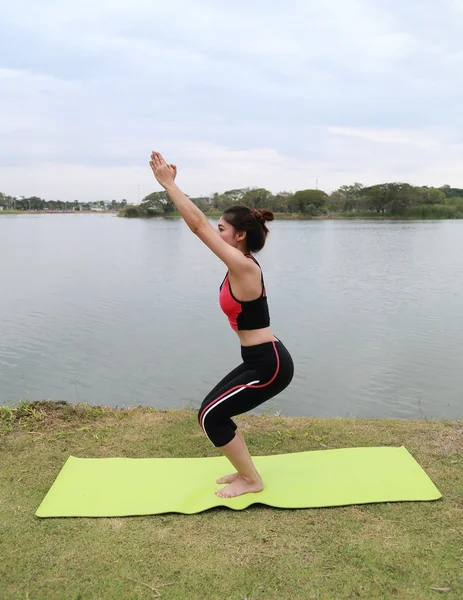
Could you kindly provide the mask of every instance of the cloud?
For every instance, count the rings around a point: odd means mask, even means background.
[[[65,199],[123,198],[134,200],[138,182],[148,192],[157,188],[147,167],[147,157],[155,146],[180,165],[185,190],[194,194],[247,185],[264,186],[274,191],[314,186],[316,177],[327,191],[354,180],[366,183],[398,179],[418,183],[463,185],[463,174],[457,166],[462,159],[463,114],[460,109],[463,89],[463,59],[458,28],[462,7],[460,0],[443,0],[438,7],[430,0],[402,2],[395,0],[290,0],[269,10],[267,2],[238,0],[224,5],[207,0],[154,3],[148,0],[82,1],[72,7],[56,0],[20,0],[0,9],[0,191],[12,194],[34,194]]]
[[[352,128],[338,127],[329,127],[328,131],[336,135],[355,137],[378,142],[393,144],[405,144],[425,148],[433,147],[438,145],[438,140],[434,137],[424,134],[419,131],[396,130],[390,129],[381,130],[377,129]]]

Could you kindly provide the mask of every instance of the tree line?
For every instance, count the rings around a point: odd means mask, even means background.
[[[191,197],[192,201],[205,213],[220,213],[232,204],[244,204],[252,208],[266,208],[283,215],[298,215],[310,217],[335,216],[399,216],[417,218],[463,218],[463,189],[445,185],[438,188],[425,186],[414,186],[408,183],[395,182],[364,186],[360,183],[342,186],[330,194],[318,189],[306,189],[293,192],[282,191],[275,194],[264,188],[241,188],[229,190],[222,193],[217,192],[207,197]],[[166,191],[149,193],[137,206],[127,206],[127,200],[100,201],[83,203],[76,201],[45,200],[37,196],[27,197],[13,197],[0,193],[0,209],[6,209],[44,211],[74,211],[98,209],[109,210],[118,210],[123,217],[144,217],[171,214],[176,210]]]
[[[407,183],[383,183],[365,187],[360,183],[342,186],[330,194],[318,189],[307,189],[294,192],[281,192],[274,194],[264,188],[243,188],[230,190],[207,197],[190,198],[204,213],[220,212],[234,204],[244,204],[252,208],[267,208],[279,214],[294,214],[314,217],[333,214],[349,216],[403,216],[419,218],[463,218],[463,190],[446,185],[439,188],[424,186],[414,186]],[[167,192],[152,192],[144,198],[140,205],[127,207],[122,216],[133,217],[143,217],[174,213],[175,208]]]
[[[92,208],[100,208],[104,210],[123,210],[127,205],[127,201],[124,199],[121,201],[114,200],[110,201],[80,202],[77,200],[72,201],[50,200],[46,200],[36,196],[26,197],[16,197],[7,195],[0,192],[0,209],[25,211],[29,210],[38,211],[79,211],[92,210]]]

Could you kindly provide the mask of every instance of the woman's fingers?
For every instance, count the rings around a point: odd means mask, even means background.
[[[174,164],[170,164],[168,166],[173,170],[174,176],[174,180],[177,174],[177,166]]]
[[[167,166],[167,164],[160,152],[155,152],[155,154],[160,166]]]
[[[154,167],[159,167],[159,159],[156,152],[152,152],[151,157],[151,161],[154,165]]]
[[[177,169],[176,165],[171,164],[167,164],[162,155],[158,152],[153,151],[151,154],[151,159],[149,163],[153,172],[157,180],[160,181],[159,177],[163,178],[168,177],[175,179],[177,173]]]
[[[153,152],[152,157],[152,159],[154,163],[155,167],[159,168],[161,166],[158,154],[159,153]]]

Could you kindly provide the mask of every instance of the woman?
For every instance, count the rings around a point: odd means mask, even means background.
[[[229,484],[215,493],[222,498],[230,498],[249,493],[257,493],[263,490],[263,481],[255,467],[242,435],[231,417],[251,410],[278,394],[289,385],[293,377],[294,369],[292,358],[282,343],[271,332],[266,292],[260,266],[251,253],[259,251],[264,245],[268,230],[264,222],[273,220],[273,212],[266,210],[257,211],[243,206],[233,206],[225,211],[219,221],[217,232],[211,225],[201,210],[185,196],[175,183],[176,166],[167,164],[160,153],[152,152],[150,163],[155,178],[168,193],[173,203],[191,230],[224,262],[228,269],[220,288],[219,301],[222,309],[239,338],[243,363],[228,374],[205,398],[198,413],[200,426],[209,439],[229,460],[237,472],[218,479],[217,484]]]

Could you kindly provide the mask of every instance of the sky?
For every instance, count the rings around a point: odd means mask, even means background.
[[[131,203],[160,188],[147,164],[153,149],[178,166],[178,184],[187,195],[199,196],[241,187],[263,187],[275,192],[319,187],[329,193],[344,184],[401,181],[419,185],[463,187],[463,0],[290,0],[273,4],[267,0],[220,2],[216,0],[78,0],[17,0],[0,4],[0,191],[10,195],[81,201],[127,199]]]

